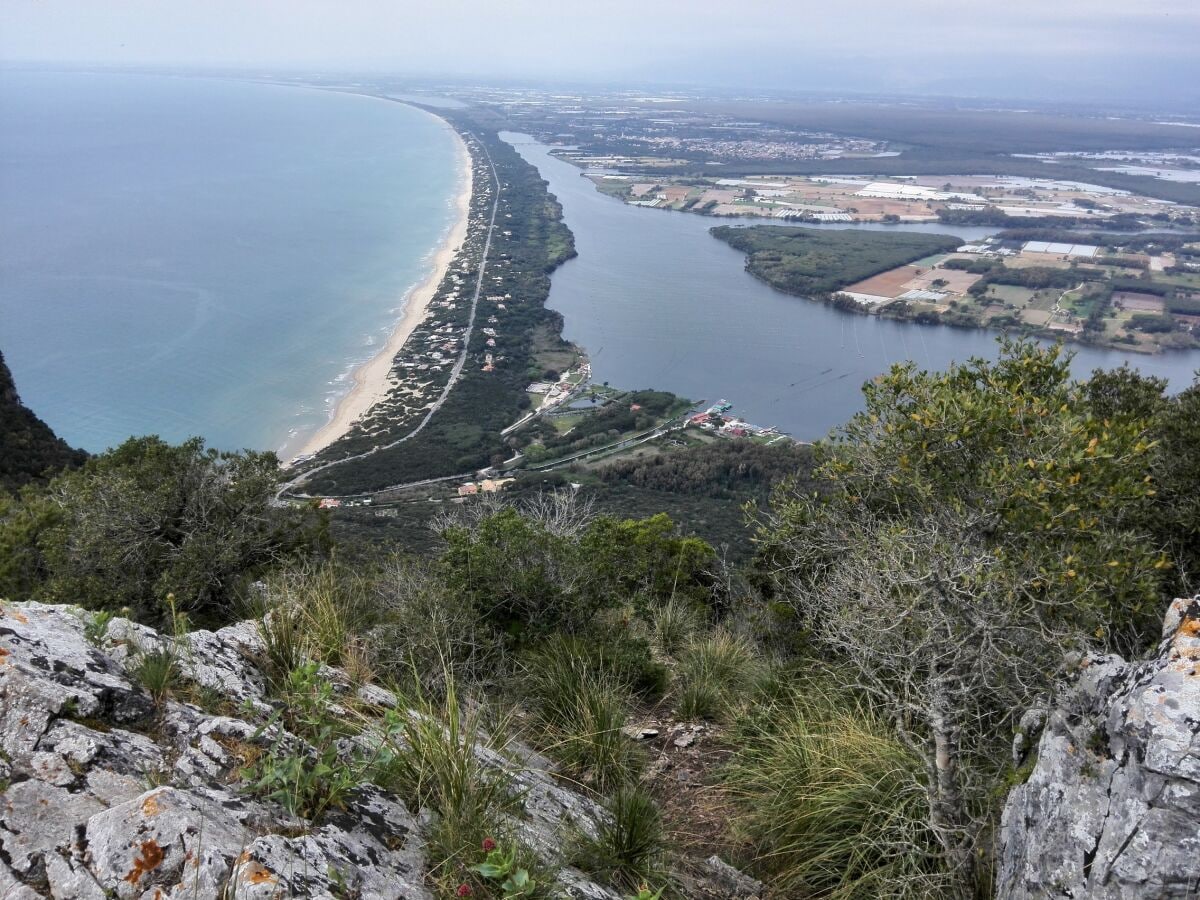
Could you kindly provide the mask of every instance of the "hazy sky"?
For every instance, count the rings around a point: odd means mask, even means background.
[[[389,70],[408,75],[695,83],[734,86],[933,92],[1117,100],[1152,98],[1168,103],[1200,103],[1200,0],[667,0],[433,0],[417,3],[394,0],[0,0],[0,60],[119,64],[193,64],[265,68],[327,68]]]

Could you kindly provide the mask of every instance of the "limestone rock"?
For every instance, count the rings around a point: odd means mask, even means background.
[[[103,636],[88,628],[91,616],[70,606],[0,603],[0,825],[0,897],[21,900],[48,895],[63,900],[208,900],[288,897],[430,899],[425,839],[434,816],[407,808],[397,797],[368,783],[358,785],[316,823],[246,791],[244,770],[271,745],[290,755],[316,759],[316,749],[283,727],[260,668],[264,648],[256,622],[172,638],[123,619],[111,619]],[[498,751],[481,745],[472,749],[484,769],[506,779],[517,802],[504,831],[518,836],[557,876],[559,895],[579,900],[619,900],[623,895],[564,865],[563,849],[576,833],[594,836],[607,813],[595,801],[554,778],[554,763],[517,742]],[[337,706],[360,716],[401,709],[398,697],[380,687],[357,685],[341,670],[324,667],[318,675],[330,684]],[[170,652],[183,679],[175,694],[153,702],[135,674],[145,653]],[[369,756],[378,749],[379,729],[370,725],[334,745],[343,758]]]
[[[171,788],[157,788],[91,817],[87,822],[86,835],[91,870],[97,882],[115,891],[122,900],[144,896],[200,900],[218,900],[236,859],[252,837],[221,805],[192,793]]]
[[[1010,793],[1002,819],[1002,845],[997,896],[1009,900],[1050,896],[1096,900],[1141,900],[1194,897],[1200,882],[1200,598],[1175,601],[1168,614],[1157,654],[1145,662],[1133,665],[1111,655],[1088,658],[1065,703],[1050,712],[1037,747],[1037,761],[1028,780]]]

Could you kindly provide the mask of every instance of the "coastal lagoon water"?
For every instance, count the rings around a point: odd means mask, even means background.
[[[99,451],[133,434],[157,433],[174,441],[197,433],[223,449],[292,447],[326,420],[334,402],[350,386],[349,373],[387,339],[405,293],[429,272],[432,254],[453,221],[459,175],[453,135],[441,121],[400,103],[327,91],[223,81],[128,75],[7,71],[0,76],[0,345],[25,402],[72,444]]]
[[[743,418],[760,425],[775,425],[801,439],[818,439],[862,407],[861,385],[896,363],[911,360],[926,369],[943,369],[952,361],[997,354],[996,332],[904,323],[849,313],[776,291],[744,271],[745,256],[707,233],[715,225],[774,220],[715,219],[694,214],[635,208],[600,193],[578,168],[550,155],[549,148],[524,135],[506,134],[506,138],[542,174],[563,206],[565,222],[574,232],[578,255],[553,274],[549,305],[564,315],[566,337],[586,348],[592,360],[594,378],[622,387],[667,389],[696,400],[728,399]],[[1189,385],[1200,362],[1200,351],[1149,356],[1068,345],[1076,354],[1072,368],[1081,377],[1098,367],[1115,367],[1126,361],[1147,373],[1168,378],[1174,391]],[[965,240],[982,237],[995,229],[919,225],[898,227],[909,230],[956,234]]]

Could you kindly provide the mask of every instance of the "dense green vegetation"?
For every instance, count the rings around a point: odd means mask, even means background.
[[[668,493],[698,495],[723,499],[735,499],[744,496],[744,491],[763,489],[787,477],[808,477],[812,467],[812,447],[785,441],[770,446],[742,441],[720,441],[714,444],[641,458],[617,462],[603,469],[600,474],[605,484],[624,484]]]
[[[590,409],[577,415],[568,409],[557,415],[543,416],[509,440],[520,448],[528,463],[533,464],[564,458],[595,448],[603,448],[625,438],[644,433],[689,409],[689,402],[669,392],[648,390],[619,393],[606,389],[601,390],[589,389],[588,395],[602,404],[599,409]]]
[[[1169,398],[1162,382],[1122,369],[1073,383],[1060,350],[1010,343],[995,363],[976,359],[936,374],[901,365],[866,387],[866,409],[814,449],[721,443],[617,463],[592,478],[609,487],[735,504],[790,471],[751,514],[756,555],[740,566],[660,514],[636,519],[597,514],[584,486],[442,505],[429,551],[418,558],[402,544],[333,548],[314,509],[271,505],[278,474],[270,455],[214,453],[195,440],[175,448],[153,438],[134,440],[24,493],[0,512],[0,596],[74,601],[93,611],[96,630],[114,610],[179,631],[190,617],[214,624],[260,615],[265,670],[283,722],[319,749],[315,760],[266,742],[237,786],[317,819],[367,780],[438,814],[429,844],[431,889],[445,898],[466,882],[482,897],[495,897],[486,872],[454,862],[479,859],[482,837],[501,835],[507,867],[540,886],[528,896],[553,896],[519,835],[501,830],[512,796],[505,779],[487,775],[463,746],[473,741],[498,750],[516,736],[555,758],[578,789],[590,791],[613,815],[603,830],[563,849],[564,856],[627,894],[641,886],[686,898],[683,854],[719,852],[770,881],[779,896],[928,898],[985,896],[990,889],[998,812],[1014,773],[1008,746],[1019,716],[1047,696],[1085,651],[1115,649],[1132,656],[1155,644],[1165,600],[1200,580],[1200,384]],[[692,802],[726,804],[701,846],[671,843],[690,828],[683,783],[652,777],[644,750],[621,729],[649,714],[661,721],[707,722],[722,743],[699,749],[712,768]],[[341,665],[357,680],[395,688],[421,716],[388,713],[371,731],[371,751],[346,760],[335,748],[364,727],[329,695],[319,665]],[[173,695],[203,702],[174,676],[169,649],[147,656],[138,672],[158,703]]]
[[[760,226],[742,227],[720,226],[710,230],[713,235],[748,255],[746,270],[781,291],[804,296],[827,295],[861,280],[932,254],[955,249],[961,242],[953,236],[847,230],[822,230],[793,227]]]
[[[133,439],[53,479],[43,491],[27,487],[18,501],[0,509],[0,596],[73,603],[111,611],[124,610],[142,620],[158,624],[168,620],[176,608],[205,623],[226,621],[251,581],[283,561],[307,556],[323,547],[324,524],[313,509],[272,509],[271,505],[280,475],[274,453],[219,453],[196,438],[174,447],[155,437]],[[165,598],[173,594],[178,605],[168,610]]]
[[[27,483],[44,481],[48,474],[67,467],[80,466],[86,458],[85,452],[71,448],[31,411],[21,403],[10,371],[0,353],[0,491],[15,491]]]
[[[665,438],[645,446],[648,453],[594,468],[575,466],[544,473],[522,473],[517,482],[507,488],[505,495],[513,503],[578,484],[582,502],[589,503],[596,514],[618,519],[644,519],[664,512],[677,524],[682,534],[700,537],[732,561],[745,562],[753,555],[752,533],[745,528],[744,504],[767,501],[772,485],[788,476],[808,477],[812,468],[812,448],[784,441],[768,446],[728,439],[680,450]],[[452,501],[453,489],[447,489],[441,503],[431,503],[423,496],[394,503],[386,508],[370,507],[339,510],[330,523],[331,533],[344,555],[365,556],[398,545],[420,553],[433,553],[441,546],[430,525]]]

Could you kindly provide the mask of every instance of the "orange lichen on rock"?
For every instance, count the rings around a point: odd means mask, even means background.
[[[123,880],[133,885],[137,885],[141,877],[159,866],[163,862],[164,852],[155,840],[151,839],[140,844],[141,855],[135,857],[133,867]]]
[[[145,798],[142,804],[142,812],[147,816],[154,816],[159,814],[160,810],[157,793],[149,795]]]
[[[254,885],[268,883],[275,883],[279,880],[270,870],[255,860],[249,859],[246,853],[243,853],[239,861],[239,872],[238,877],[242,882]]]

